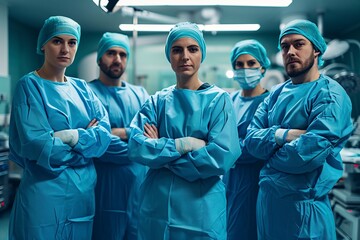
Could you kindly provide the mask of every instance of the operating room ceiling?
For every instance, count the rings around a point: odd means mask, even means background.
[[[301,16],[317,23],[321,20],[323,23],[323,30],[324,36],[342,36],[346,37],[347,33],[360,30],[360,0],[293,0],[292,4],[286,8],[260,7],[215,7],[218,14],[218,21],[221,23],[257,23],[261,25],[259,33],[274,32],[278,32],[280,23],[287,19],[297,16]],[[40,28],[44,20],[52,15],[62,15],[70,17],[79,22],[83,31],[88,32],[120,31],[118,27],[120,23],[132,23],[133,19],[132,16],[125,14],[121,11],[110,13],[105,13],[91,0],[0,0],[0,2],[8,6],[8,14],[10,18],[36,28]],[[200,14],[203,7],[145,7],[142,9],[163,16],[168,16],[182,20],[188,20],[200,23],[206,23],[207,19]],[[159,20],[148,18],[139,18],[139,23],[164,23]]]

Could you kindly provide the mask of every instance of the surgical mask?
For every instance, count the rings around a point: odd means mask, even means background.
[[[261,70],[261,68],[244,68],[242,69],[238,69],[234,70],[234,80],[238,82],[239,83],[241,88],[245,90],[249,90],[255,88],[263,77]]]

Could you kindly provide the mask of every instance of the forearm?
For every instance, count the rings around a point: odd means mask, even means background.
[[[275,141],[279,146],[283,146],[286,143],[288,143],[294,140],[299,138],[302,134],[306,133],[306,130],[294,129],[288,129],[278,128],[275,132]]]
[[[289,143],[283,145],[268,161],[270,166],[280,171],[295,174],[299,174],[309,172],[314,170],[323,165],[327,158],[332,152],[333,148],[331,142],[327,139],[318,135],[311,133],[307,133],[300,136],[300,137],[294,140]]]
[[[128,140],[128,136],[127,129],[125,128],[112,128],[111,131],[112,134],[118,137],[122,140]]]

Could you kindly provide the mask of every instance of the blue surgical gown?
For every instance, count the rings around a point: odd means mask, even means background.
[[[321,75],[319,79],[315,81],[301,84],[294,84],[289,80],[275,88],[259,107],[248,129],[248,133],[245,139],[245,144],[250,153],[267,161],[260,173],[260,186],[257,204],[257,214],[258,234],[259,240],[298,239],[336,240],[334,219],[328,197],[328,193],[342,175],[342,160],[339,153],[354,129],[351,120],[351,101],[341,85],[327,76]],[[275,132],[278,128],[307,130],[300,137],[280,147],[275,143],[274,136]]]
[[[137,212],[139,187],[145,177],[146,171],[146,167],[138,163],[129,160],[128,155],[128,143],[113,134],[111,143],[105,154],[94,162],[97,173],[97,182],[95,190],[96,204],[96,212],[94,220],[93,233],[92,238],[98,240],[107,239],[105,240],[137,239],[136,235],[137,231]],[[99,80],[94,80],[89,84],[106,109],[109,115],[110,123],[112,128],[129,128],[131,120],[142,105],[149,96],[145,89],[139,86],[135,86],[124,81],[122,86],[118,87],[110,87],[106,86]]]
[[[257,240],[256,214],[256,203],[258,192],[259,173],[264,163],[264,161],[251,155],[243,144],[243,141],[247,132],[247,128],[251,121],[260,103],[269,95],[268,91],[258,96],[252,97],[245,97],[241,96],[241,91],[236,91],[231,96],[234,105],[236,116],[238,132],[238,143],[242,148],[242,152],[236,163],[235,167],[230,169],[224,176],[223,180],[226,186],[227,208],[227,239],[235,240],[242,239]]]
[[[24,170],[14,203],[10,219],[9,239],[35,239],[39,240],[60,239],[91,239],[93,217],[95,212],[95,202],[94,191],[96,180],[96,173],[93,163],[93,158],[101,156],[106,150],[111,140],[109,120],[106,111],[99,100],[83,80],[67,77],[67,82],[61,83],[43,79],[31,72],[18,81],[13,100],[10,125],[10,159],[20,165]],[[67,129],[77,129],[79,133],[79,141],[73,148],[62,142],[60,138],[53,137],[53,132]],[[94,117],[100,122],[97,126],[86,128]]]
[[[138,233],[139,239],[175,240],[186,239],[226,239],[226,203],[225,188],[220,176],[230,169],[240,154],[240,147],[238,143],[234,111],[229,94],[214,85],[202,90],[177,89],[174,85],[151,96],[133,120],[131,125],[132,129],[129,145],[129,158],[150,168],[140,190],[140,211]],[[175,148],[175,139],[190,136],[207,141],[206,147],[181,155]],[[159,133],[159,139],[152,139],[144,136],[144,123],[154,124],[157,128]]]

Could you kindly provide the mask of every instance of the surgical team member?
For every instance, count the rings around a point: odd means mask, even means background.
[[[235,167],[230,169],[224,176],[223,180],[226,185],[227,207],[227,221],[228,239],[257,239],[256,214],[256,203],[258,191],[259,172],[265,162],[250,154],[244,145],[241,155],[236,162]],[[260,81],[271,64],[265,49],[262,44],[255,40],[250,39],[238,42],[233,48],[230,55],[230,59],[234,72],[234,80],[239,83],[241,90],[234,92],[231,96],[234,106],[236,114],[239,146],[243,146],[243,141],[246,135],[248,126],[251,121],[256,110],[259,105],[270,93],[260,85]]]
[[[321,57],[326,49],[326,44],[317,27],[314,23],[306,20],[294,20],[286,25],[279,35],[279,47],[281,51],[286,72],[290,79],[284,83],[274,87],[270,94],[259,107],[248,129],[248,133],[245,139],[245,144],[250,153],[267,162],[260,173],[260,186],[257,204],[258,237],[265,240],[284,239],[323,239],[336,240],[334,219],[328,197],[328,193],[342,175],[342,160],[339,153],[353,130],[351,119],[351,102],[343,87],[329,77],[319,73],[318,67],[324,63]]]
[[[96,212],[94,220],[93,233],[92,238],[100,240],[105,239],[109,240],[132,239],[137,239],[136,235],[137,229],[137,221],[136,212],[138,204],[138,196],[139,188],[146,174],[146,167],[128,159],[128,146],[127,141],[130,131],[130,122],[147,98],[149,97],[147,91],[142,87],[133,85],[121,79],[125,71],[130,54],[130,48],[128,36],[117,33],[104,33],[98,44],[97,57],[97,62],[100,68],[100,73],[99,78],[90,82],[90,86],[96,94],[105,107],[109,116],[112,133],[112,141],[106,153],[94,162],[97,173],[97,183],[95,191],[96,203]]]
[[[232,166],[240,154],[240,147],[237,140],[235,114],[229,94],[220,88],[201,81],[198,76],[199,68],[206,55],[206,45],[202,33],[194,23],[185,22],[176,24],[170,31],[166,41],[165,50],[166,56],[176,76],[176,84],[158,92],[147,101],[133,120],[131,125],[132,129],[129,145],[129,155],[132,160],[144,164],[150,168],[140,190],[139,239],[164,239],[168,240],[187,239],[226,239],[226,199],[224,185],[220,178]]]
[[[80,25],[69,18],[61,16],[52,16],[46,20],[40,31],[37,44],[37,53],[45,57],[42,67],[20,78],[15,91],[12,107],[10,126],[10,159],[18,164],[24,169],[23,174],[15,200],[10,219],[9,239],[45,239],[91,239],[93,219],[95,211],[95,202],[94,191],[96,179],[96,174],[93,162],[93,157],[100,157],[106,150],[111,140],[109,120],[105,109],[84,80],[70,77],[65,75],[66,68],[72,64],[80,41]]]

